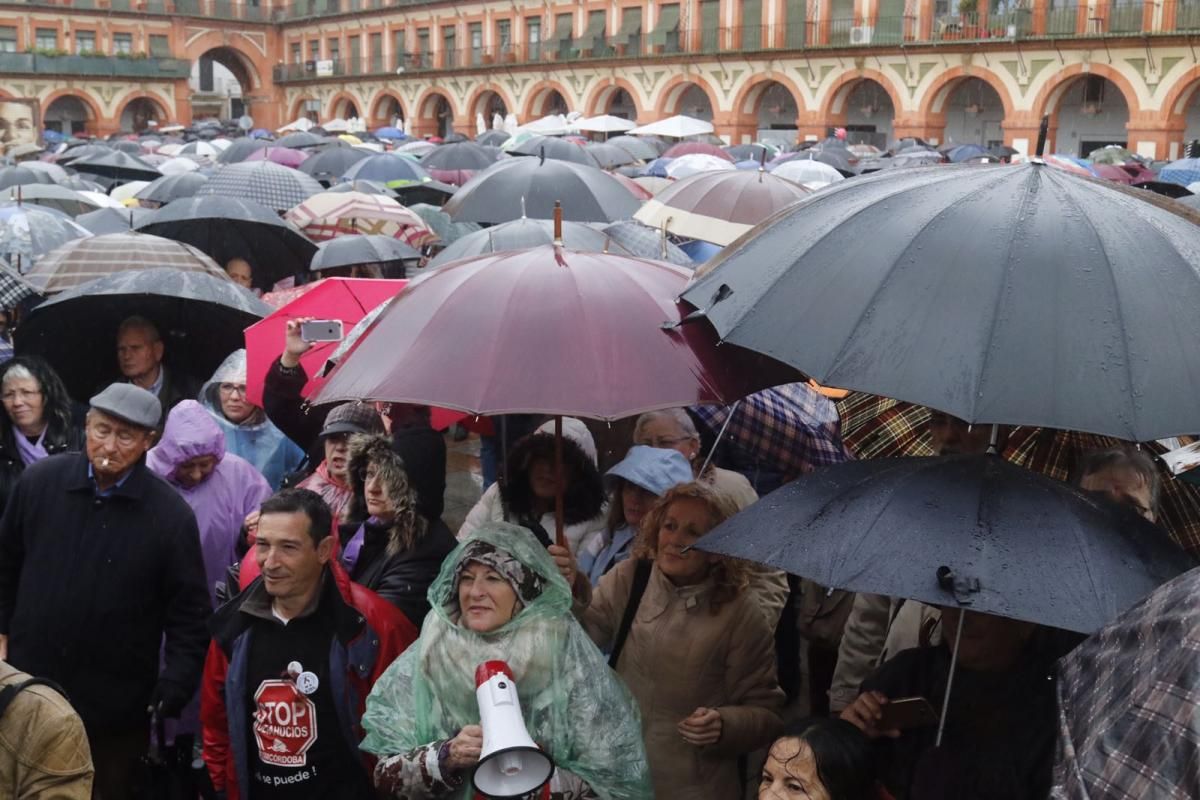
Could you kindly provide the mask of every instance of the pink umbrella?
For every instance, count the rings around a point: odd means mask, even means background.
[[[268,147],[255,151],[248,156],[243,161],[257,161],[266,160],[286,167],[295,168],[310,156],[308,152],[284,147]]]
[[[1101,178],[1126,185],[1131,185],[1134,181],[1133,176],[1121,166],[1106,164],[1093,164],[1092,168],[1097,174]]]
[[[456,186],[462,186],[476,174],[476,170],[458,169],[441,169],[431,168],[427,170],[433,179],[448,184]]]

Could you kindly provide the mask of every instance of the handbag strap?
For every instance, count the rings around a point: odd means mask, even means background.
[[[56,683],[48,679],[33,677],[18,683],[13,683],[6,686],[0,691],[0,719],[2,717],[20,692],[34,685],[44,685],[66,698],[64,690]]]
[[[633,623],[639,605],[647,587],[651,572],[652,562],[646,559],[640,559],[636,561],[629,601],[626,607],[615,638],[613,647],[609,659],[610,668],[616,669],[617,663]]]

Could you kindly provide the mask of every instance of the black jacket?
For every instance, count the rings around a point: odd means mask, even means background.
[[[392,435],[393,449],[401,456],[411,485],[417,497],[417,511],[427,519],[433,521],[440,520],[444,510],[444,500],[446,484],[447,450],[443,435],[429,426],[419,427],[393,428]]]
[[[0,516],[2,514],[8,499],[20,476],[25,469],[15,438],[18,434],[10,423],[4,425],[4,430],[0,437]],[[49,455],[71,452],[81,452],[84,448],[84,433],[81,427],[73,425],[64,430],[58,430],[54,424],[46,429],[43,445]]]
[[[200,381],[182,371],[171,366],[164,366],[164,377],[163,384],[157,396],[162,406],[162,417],[159,424],[159,431],[165,426],[166,418],[170,411],[181,401],[187,399],[197,399],[202,385]]]
[[[364,543],[350,576],[353,581],[370,589],[403,612],[418,630],[430,608],[427,597],[428,589],[438,574],[445,557],[459,544],[448,528],[440,519],[434,522],[412,547],[398,552],[389,557],[386,552],[390,532],[388,527],[365,523]],[[353,537],[360,526],[356,522],[339,525],[340,544],[344,547]]]
[[[146,709],[157,681],[161,681],[175,698],[192,696],[198,686],[208,639],[205,624],[210,608],[197,525],[192,511],[175,490],[139,463],[107,497],[97,497],[84,454],[55,455],[27,468],[17,482],[0,523],[0,633],[8,634],[8,661],[21,670],[59,682],[89,729],[113,732],[133,731],[147,725]],[[160,646],[165,657],[160,679]]]

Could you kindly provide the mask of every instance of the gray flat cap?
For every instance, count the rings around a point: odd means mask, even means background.
[[[153,430],[157,428],[162,415],[161,403],[154,394],[131,383],[113,383],[90,399],[90,407],[134,425]]]

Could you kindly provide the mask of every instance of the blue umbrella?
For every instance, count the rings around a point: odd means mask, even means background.
[[[64,134],[58,131],[47,129],[43,131],[43,139],[48,145],[53,144],[57,144],[65,141],[68,137]]]
[[[666,166],[674,159],[660,157],[646,165],[641,174],[643,176],[667,178]]]
[[[385,139],[402,140],[410,138],[406,133],[395,127],[391,126],[385,126],[374,131],[373,134],[376,138]]]
[[[1095,170],[1091,161],[1087,159],[1067,154],[1054,154],[1054,157],[1063,160],[1068,161],[1088,171],[1093,177],[1101,177]]]
[[[734,167],[740,170],[756,170],[763,166],[761,161],[750,159],[747,159],[735,162]]]
[[[722,246],[696,239],[686,242],[679,245],[680,249],[690,257],[694,263],[699,264],[709,260],[724,250]]]
[[[983,156],[988,155],[988,151],[980,145],[976,144],[963,144],[955,147],[949,150],[946,154],[949,160],[954,163],[960,163]]]
[[[272,139],[273,136],[272,132],[266,129],[259,128],[250,132],[249,137],[253,139]]]
[[[1173,162],[1163,167],[1159,174],[1159,180],[1186,186],[1200,180],[1200,158],[1185,158]]]

